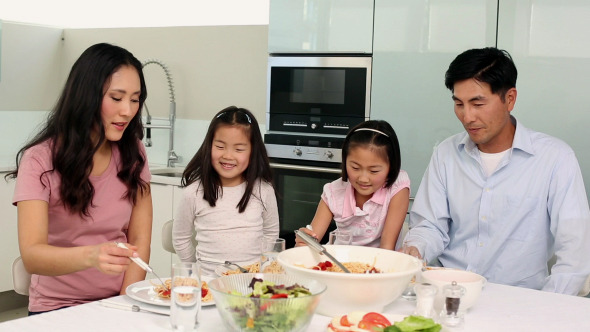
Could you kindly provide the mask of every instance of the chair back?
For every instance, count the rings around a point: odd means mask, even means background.
[[[29,288],[31,280],[31,276],[26,270],[22,261],[22,258],[20,257],[16,258],[12,265],[12,274],[14,291],[18,294],[25,295],[29,295]]]
[[[167,220],[169,221],[165,222],[162,228],[162,234],[161,238],[162,246],[165,250],[171,253],[176,253],[174,248],[173,245],[172,238],[172,234],[173,220]]]

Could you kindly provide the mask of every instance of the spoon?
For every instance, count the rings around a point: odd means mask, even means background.
[[[305,242],[309,245],[308,246],[320,253],[325,255],[334,263],[338,266],[346,273],[352,273],[348,269],[333,256],[327,251],[325,247],[318,243],[317,240],[306,233],[295,229],[295,234],[301,238]]]
[[[225,261],[212,259],[208,258],[205,259],[201,258],[196,259],[199,261],[210,263],[223,265],[228,266],[234,266],[238,268],[240,272],[244,273],[248,273],[250,271],[249,270],[237,264],[230,261]]]

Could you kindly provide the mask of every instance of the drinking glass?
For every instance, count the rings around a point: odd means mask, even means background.
[[[352,234],[350,231],[346,230],[338,229],[336,229],[329,233],[329,237],[328,244],[331,245],[350,245],[352,242]]]
[[[170,321],[174,331],[194,331],[197,326],[198,322],[197,318],[201,308],[201,280],[199,263],[173,263],[172,268]]]
[[[262,248],[262,252],[260,264],[260,271],[263,273],[284,273],[283,269],[276,260],[279,253],[285,250],[285,239],[278,238],[276,239],[263,239]]]

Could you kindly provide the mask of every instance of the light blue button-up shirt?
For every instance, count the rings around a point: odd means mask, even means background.
[[[590,211],[581,172],[573,150],[564,142],[548,135],[530,130],[512,118],[516,130],[512,148],[503,158],[494,172],[489,177],[485,173],[478,149],[466,133],[457,134],[445,140],[435,149],[416,196],[410,215],[410,230],[405,238],[406,243],[417,247],[422,255],[428,260],[439,259],[443,266],[458,268],[475,272],[484,276],[491,282],[569,294],[577,294],[590,272]],[[557,261],[549,274],[547,262],[555,252]]]

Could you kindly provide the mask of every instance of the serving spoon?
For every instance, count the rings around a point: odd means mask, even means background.
[[[325,247],[318,243],[316,239],[304,232],[298,230],[294,230],[295,234],[301,238],[310,247],[314,250],[320,253],[325,255],[334,263],[339,267],[346,273],[352,273],[341,263],[332,255],[327,251]]]

